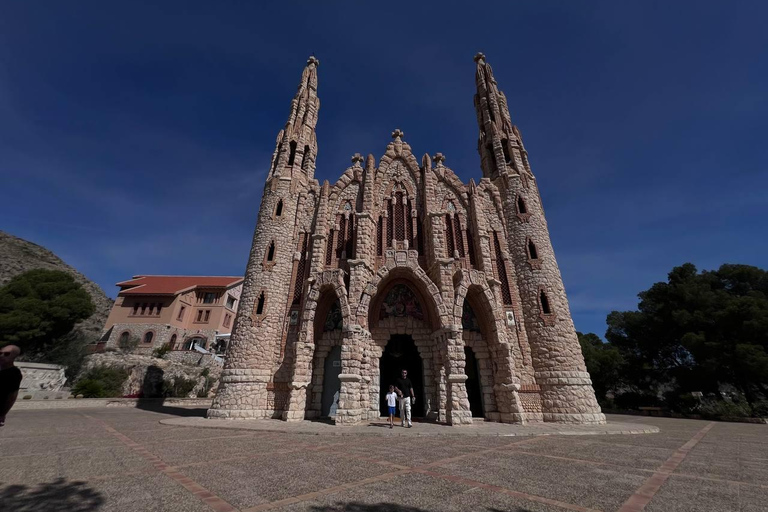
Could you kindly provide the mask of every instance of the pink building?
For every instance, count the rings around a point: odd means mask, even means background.
[[[129,280],[117,283],[121,289],[105,325],[101,341],[108,348],[119,348],[123,340],[140,339],[136,353],[151,353],[154,349],[167,344],[174,350],[194,350],[195,346],[223,355],[226,346],[220,339],[229,339],[225,335],[231,332],[233,322],[240,300],[243,278],[228,276],[164,276],[138,275]],[[217,344],[217,336],[221,337]]]

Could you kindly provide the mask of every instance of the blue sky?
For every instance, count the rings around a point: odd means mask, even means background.
[[[242,275],[275,136],[284,123],[306,58],[312,52],[321,60],[318,179],[337,180],[354,152],[382,155],[393,128],[401,128],[416,154],[444,152],[448,164],[464,181],[480,175],[474,107],[474,53],[482,50],[488,57],[530,154],[577,329],[604,334],[606,313],[636,307],[637,294],[686,261],[708,270],[727,262],[768,267],[768,54],[768,5],[764,2],[502,2],[462,3],[285,2],[265,8],[253,2],[37,2],[4,3],[0,22],[0,229],[49,248],[115,296],[114,283],[139,273]]]

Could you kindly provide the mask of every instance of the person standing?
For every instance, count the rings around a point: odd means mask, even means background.
[[[0,348],[0,427],[4,426],[7,414],[13,406],[17,398],[22,378],[21,371],[13,363],[20,353],[19,347],[14,345],[6,345]]]
[[[389,391],[386,396],[386,399],[388,407],[390,428],[393,428],[394,415],[397,402],[397,395],[393,385],[389,385]]]
[[[411,409],[412,402],[415,401],[415,396],[411,380],[407,376],[407,370],[403,369],[401,372],[401,377],[397,379],[396,385],[396,389],[401,398],[400,399],[400,404],[401,426],[403,426],[407,423],[408,428],[412,428]]]

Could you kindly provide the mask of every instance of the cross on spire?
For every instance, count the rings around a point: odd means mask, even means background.
[[[395,129],[392,133],[392,138],[395,139],[401,138],[404,137],[404,132],[403,132],[399,129]]]

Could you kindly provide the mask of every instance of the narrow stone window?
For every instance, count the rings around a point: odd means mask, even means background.
[[[263,314],[265,305],[265,295],[263,291],[262,291],[258,298],[256,310],[256,314],[259,315]]]
[[[506,165],[507,164],[510,164],[512,161],[508,146],[508,140],[504,139],[502,141],[502,147]]]
[[[454,228],[455,244],[461,258],[465,257],[465,253],[463,241],[463,238],[460,220],[458,214],[454,214]]]
[[[290,144],[290,151],[288,163],[289,164],[286,165],[291,166],[294,164],[297,146],[297,145],[296,141],[291,141]]]
[[[342,258],[342,253],[344,252],[347,232],[347,220],[344,215],[340,215],[339,226],[339,230],[336,248],[336,256],[337,260]]]
[[[176,343],[177,339],[177,335],[175,333],[170,339],[169,348],[174,351]]]
[[[401,241],[405,240],[405,224],[404,213],[403,209],[404,197],[402,193],[397,193],[395,197],[396,197],[395,215],[395,240]]]
[[[473,234],[468,228],[466,231],[467,243],[467,250],[469,258],[469,262],[471,266],[476,266],[476,259],[474,243]]]
[[[275,242],[271,241],[268,249],[267,256],[267,262],[271,262],[274,260],[275,250]]]
[[[129,341],[130,337],[130,332],[126,331],[120,334],[119,343],[121,347],[123,346]]]
[[[305,145],[303,154],[302,158],[301,167],[303,170],[307,170],[306,166],[309,158],[309,155],[310,149],[308,145]]]
[[[154,333],[151,331],[147,331],[149,332],[146,332],[143,339],[144,343],[148,344],[151,343],[154,337]]]
[[[495,262],[495,268],[497,277],[501,283],[501,291],[504,305],[512,305],[510,288],[507,273],[500,242],[497,232],[493,231],[493,235]]]
[[[345,236],[345,243],[344,248],[346,255],[347,259],[355,259],[354,248],[354,216],[350,215],[349,220],[347,224],[347,232]]]
[[[393,236],[394,228],[393,224],[394,218],[393,204],[392,199],[388,199],[388,209],[387,232],[387,247],[393,247]]]
[[[184,316],[185,310],[185,306],[181,306],[177,318],[178,321],[182,321]]]
[[[280,199],[277,204],[275,210],[275,217],[279,217],[282,215],[283,207],[283,203],[282,199]]]
[[[532,240],[528,239],[528,252],[529,258],[534,260],[539,258],[538,257],[537,250],[535,245]]]
[[[517,204],[518,212],[519,214],[523,214],[527,213],[527,208],[524,200],[522,196],[518,196],[517,199]]]
[[[383,216],[380,215],[378,218],[377,231],[377,256],[383,256]]]
[[[551,311],[549,301],[547,296],[543,289],[540,292],[540,300],[542,312],[543,314],[547,315],[551,314]]]
[[[455,247],[453,224],[450,214],[446,214],[445,219],[445,230],[446,246],[447,258],[453,258]]]

